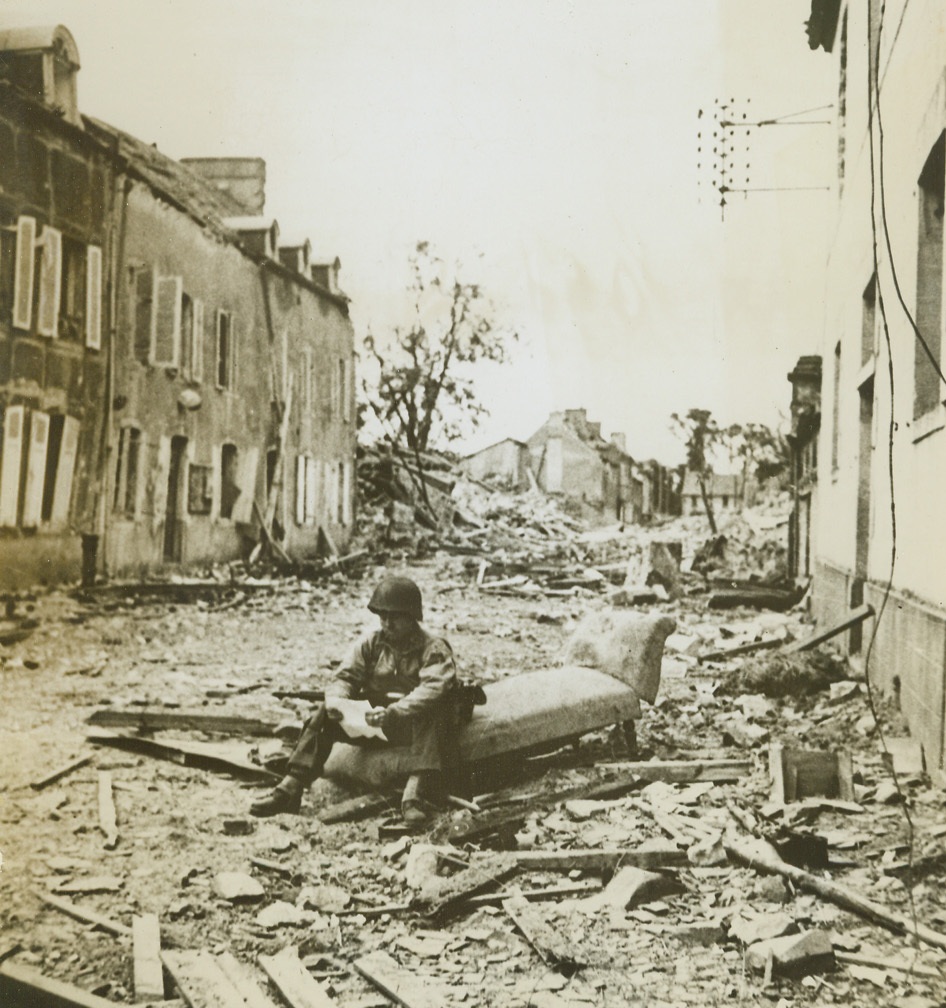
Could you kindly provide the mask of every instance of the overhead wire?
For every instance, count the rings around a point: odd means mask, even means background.
[[[884,183],[883,144],[879,76],[879,56],[886,0],[881,0],[876,35],[873,29],[871,4],[867,4],[868,52],[868,123],[870,162],[870,210],[873,263],[877,303],[879,308],[887,358],[887,374],[890,400],[887,436],[887,468],[891,538],[888,575],[865,655],[864,668],[867,700],[883,751],[890,763],[892,775],[906,824],[908,882],[906,886],[915,943],[919,946],[918,921],[912,882],[909,875],[914,862],[915,830],[907,799],[889,751],[882,720],[879,715],[871,681],[871,660],[880,627],[892,593],[897,557],[897,512],[895,474],[896,389],[892,342],[881,280],[877,212],[879,208],[889,268],[900,304],[925,348],[929,351],[903,298],[897,277],[886,214],[886,196]],[[877,135],[876,156],[875,151],[875,125]]]

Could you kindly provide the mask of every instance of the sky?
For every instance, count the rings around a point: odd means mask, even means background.
[[[507,436],[526,440],[554,410],[585,407],[606,433],[624,432],[631,455],[676,463],[682,452],[669,430],[670,413],[706,407],[723,423],[759,421],[776,426],[789,410],[789,372],[798,356],[819,346],[823,268],[834,176],[836,71],[832,57],[807,47],[808,0],[583,0],[267,0],[0,0],[3,24],[65,24],[79,45],[79,109],[155,144],[171,157],[259,156],[267,163],[267,214],[277,218],[285,242],[309,237],[317,253],[339,256],[357,338],[396,324],[411,249],[422,239],[490,295],[498,322],[521,333],[508,365],[481,368],[477,391],[491,415],[458,449],[467,452]],[[748,122],[825,107],[802,117],[827,123],[725,130],[735,147],[733,185],[781,192],[731,193],[723,215],[714,187],[713,122],[722,115]]]

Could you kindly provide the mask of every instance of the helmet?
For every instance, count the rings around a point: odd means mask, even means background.
[[[419,622],[423,620],[421,592],[415,582],[407,578],[395,576],[386,576],[376,587],[368,604],[368,609],[375,614],[386,613],[401,613],[409,616]]]

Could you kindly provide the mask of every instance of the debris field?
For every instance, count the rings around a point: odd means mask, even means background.
[[[779,504],[734,521],[725,544],[705,551],[706,529],[693,517],[648,528],[586,529],[536,496],[529,507],[484,494],[465,501],[450,538],[403,533],[383,514],[385,540],[318,569],[252,574],[238,567],[165,582],[23,596],[9,603],[0,657],[5,714],[0,725],[0,993],[12,1003],[241,1005],[550,1008],[591,1005],[866,1005],[933,1008],[946,998],[946,912],[939,893],[946,870],[946,792],[926,774],[921,754],[888,701],[867,695],[863,674],[824,642],[806,650],[805,598],[769,577],[778,565]],[[423,832],[408,832],[399,821],[396,793],[359,792],[320,780],[305,797],[301,816],[249,817],[248,804],[272,782],[310,704],[356,638],[375,621],[363,606],[382,570],[409,571],[423,589],[428,626],[451,640],[463,674],[482,683],[557,666],[583,617],[616,607],[669,614],[677,623],[664,648],[660,690],[630,736],[617,725],[479,769],[474,792],[455,796]],[[759,586],[790,599],[757,598]],[[714,606],[720,590],[741,596]]]

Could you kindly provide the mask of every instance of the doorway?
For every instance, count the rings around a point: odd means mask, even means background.
[[[181,436],[174,436],[171,442],[164,534],[163,557],[166,562],[178,563],[182,561],[183,532],[182,513],[183,493],[183,479],[188,438]]]

